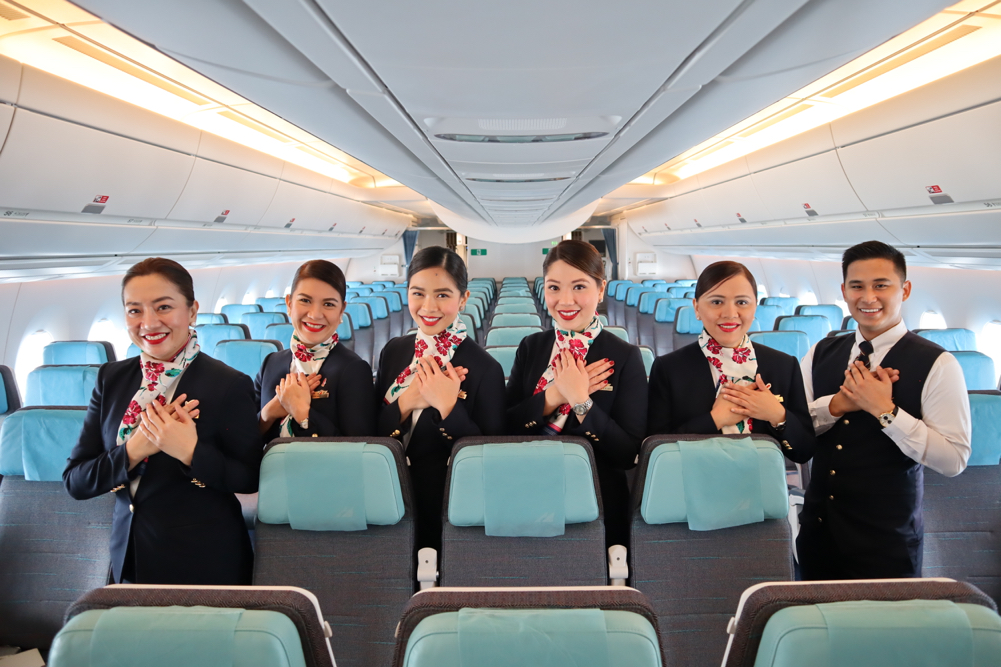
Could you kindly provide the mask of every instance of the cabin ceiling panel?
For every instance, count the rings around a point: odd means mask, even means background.
[[[21,71],[22,65],[17,61],[1,56],[0,57],[0,102],[14,103],[17,102],[21,80]]]

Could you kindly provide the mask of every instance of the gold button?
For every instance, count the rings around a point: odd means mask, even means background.
[[[590,437],[591,433],[589,432],[585,432],[587,436],[588,434]]]
[[[442,432],[444,432],[444,428],[442,427],[441,426],[439,430]]]
[[[312,434],[312,437],[316,438],[317,436],[318,438],[318,434],[314,434],[316,433]]]
[[[837,444],[836,447],[837,450],[842,450],[843,448],[841,444]]]
[[[836,475],[835,474],[835,470],[830,470],[829,473],[832,476]]]
[[[847,425],[850,423],[848,419],[844,419],[843,422],[846,426]]]
[[[130,513],[134,513],[134,506],[135,505],[131,504],[129,506]]]
[[[834,496],[832,495],[830,495],[829,498],[829,500],[834,500]]]
[[[824,520],[820,517],[818,517],[818,522],[822,523],[823,521]]]

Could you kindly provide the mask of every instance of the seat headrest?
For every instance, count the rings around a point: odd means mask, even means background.
[[[702,323],[696,317],[694,309],[691,305],[687,305],[678,308],[675,313],[675,331],[680,334],[700,334],[703,329]]]
[[[649,524],[688,523],[694,531],[726,527],[770,519],[784,518],[788,512],[788,495],[785,472],[785,459],[771,439],[734,439],[718,437],[699,440],[662,443],[651,451],[647,465],[640,511],[644,521]]]
[[[268,312],[277,312],[273,309],[279,305],[284,305],[286,302],[284,297],[260,297],[256,299],[256,303],[262,307],[263,311]]]
[[[266,524],[288,524],[295,529],[322,531],[342,531],[363,530],[369,525],[394,525],[404,517],[405,508],[397,463],[392,451],[385,445],[356,442],[321,441],[312,440],[278,443],[266,452],[261,467],[257,519]]]
[[[287,346],[291,340],[291,337],[294,332],[294,325],[287,323],[273,323],[275,324],[270,324],[264,329],[269,339],[279,340],[285,346]]]
[[[89,404],[100,367],[96,365],[78,365],[76,366],[40,366],[29,373],[26,385],[25,406],[85,406]]]
[[[971,439],[971,452],[967,466],[998,465],[1001,460],[1001,429],[997,428],[1001,420],[1001,394],[994,392],[979,393],[971,392],[969,398],[971,413],[972,434]]]
[[[80,436],[87,409],[68,407],[64,408],[25,408],[12,413],[0,425],[0,475],[22,475],[27,481],[59,482],[71,452]]]
[[[497,443],[464,446],[453,456],[448,499],[448,522],[455,526],[485,526],[488,535],[516,533],[520,535],[549,536],[563,534],[562,524],[586,523],[596,520],[599,514],[595,484],[588,452],[580,444],[540,440],[531,442]]]
[[[283,313],[271,311],[267,312],[250,312],[241,314],[239,322],[245,324],[255,323],[259,322],[271,324],[272,323],[285,323],[287,320]]]
[[[761,327],[763,331],[770,331],[774,329],[777,318],[784,315],[783,309],[775,305],[767,305],[763,304],[756,307],[755,316],[761,323]]]
[[[976,336],[974,332],[968,329],[958,328],[947,328],[945,329],[929,329],[917,331],[918,335],[939,345],[949,351],[977,351]]]
[[[55,341],[43,347],[43,365],[81,365],[102,364],[109,361],[107,348],[103,342],[95,341]]]
[[[754,345],[760,344],[788,354],[798,359],[802,359],[809,350],[809,339],[806,333],[799,331],[762,331],[747,334]]]
[[[997,388],[997,378],[993,359],[987,355],[977,351],[958,351],[952,353],[962,368],[967,390],[991,390]]]

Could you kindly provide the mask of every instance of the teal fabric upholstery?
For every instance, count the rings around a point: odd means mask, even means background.
[[[534,333],[542,331],[541,327],[519,326],[521,327],[508,327],[492,328],[488,331],[486,339],[486,346],[498,346],[519,345],[521,341],[524,337]]]
[[[347,289],[348,295],[348,300],[353,295],[358,295],[365,296],[370,295],[374,292],[374,288],[369,285],[362,285],[355,287]]]
[[[971,454],[968,462],[968,466],[998,465],[1001,460],[1001,428],[997,425],[1001,424],[1001,394],[992,393],[970,393],[969,398],[971,413],[972,432],[971,437]]]
[[[796,310],[796,315],[821,315],[826,317],[830,324],[831,330],[835,330],[840,329],[844,318],[844,312],[839,306],[832,304],[821,304],[817,305],[801,305]]]
[[[764,516],[757,449],[750,438],[740,440],[717,438],[701,442],[680,441],[683,487],[689,530],[706,531],[763,522]]]
[[[258,297],[255,302],[261,306],[264,312],[277,312],[276,307],[280,305],[285,305],[286,301],[284,297]]]
[[[777,296],[773,297],[764,297],[761,301],[761,305],[773,305],[778,306],[782,309],[782,314],[790,316],[794,314],[799,304],[799,299],[796,297],[788,297]]]
[[[615,335],[625,341],[630,342],[629,332],[623,327],[613,326],[609,327],[604,327],[604,330]]]
[[[240,316],[245,313],[250,312],[264,312],[259,304],[226,304],[220,309],[222,314],[226,315],[227,319],[229,323],[236,323],[240,322]]]
[[[329,443],[291,442],[286,445],[283,460],[287,477],[286,502],[289,524],[293,530],[324,531],[358,531],[367,529],[367,514],[365,504],[364,465],[363,461],[365,444],[360,442]],[[316,475],[319,470],[324,471],[324,475]]]
[[[364,283],[363,281],[346,281],[346,287],[349,288],[359,287],[365,284]]]
[[[983,667],[1001,664],[1001,619],[992,609],[974,604],[958,604],[945,600],[886,601],[843,602],[785,607],[774,613],[764,627],[754,667],[791,667],[809,665],[832,667],[928,667],[943,665],[954,667]]]
[[[604,611],[598,609],[538,610],[465,608],[458,611],[457,628],[460,660],[463,665],[497,664],[496,656],[503,655],[503,665],[533,665],[537,667],[557,667],[586,664],[603,667],[609,664]]]
[[[645,314],[653,314],[658,299],[664,299],[665,297],[663,293],[652,291],[641,294],[638,303],[638,312]]]
[[[281,303],[274,306],[273,311],[283,313],[287,315],[288,313],[288,308],[285,303]]]
[[[389,308],[388,303],[384,297],[372,295],[370,296],[356,296],[351,299],[352,303],[366,303],[370,308],[373,319],[385,319],[389,317]]]
[[[459,317],[465,325],[467,330],[467,335],[471,337],[474,340],[476,340],[476,336],[475,329],[476,331],[475,323],[472,316],[467,313],[460,313]]]
[[[693,289],[689,289],[681,296],[684,298],[689,299],[693,299],[695,295],[695,290]]]
[[[947,328],[945,329],[934,329],[916,330],[915,333],[937,344],[950,351],[977,351],[976,335],[970,329],[954,328]]]
[[[703,329],[702,323],[696,317],[694,309],[691,305],[688,305],[677,308],[675,315],[675,331],[680,334],[700,334]]]
[[[290,618],[279,611],[230,609],[207,607],[118,607],[110,609],[92,609],[74,616],[57,634],[49,654],[49,667],[107,667],[134,664],[138,654],[144,667],[217,667],[221,665],[236,667],[306,667],[307,663],[298,630]]]
[[[364,328],[372,326],[372,317],[371,310],[368,305],[364,303],[352,303],[350,302],[345,305],[345,310],[351,317],[354,328]]]
[[[216,356],[215,350],[217,343],[223,340],[244,340],[247,338],[245,330],[241,327],[234,324],[210,324],[208,325],[197,325],[198,340],[201,350],[205,351],[209,356]]]
[[[639,301],[640,295],[645,293],[654,291],[653,287],[647,287],[640,285],[632,285],[627,291],[625,302],[626,306],[637,306]]]
[[[677,310],[682,307],[687,306],[691,307],[692,303],[690,300],[679,298],[667,298],[661,297],[655,301],[654,318],[655,322],[664,323],[674,322]]]
[[[280,350],[274,343],[267,340],[231,340],[229,341],[221,341],[216,345],[214,357],[231,367],[253,378],[257,376],[267,355]]]
[[[486,491],[484,487],[484,445],[465,446],[457,452],[452,462],[451,478],[449,490],[448,521],[452,526],[485,526]],[[579,445],[571,443],[561,443],[563,448],[564,484],[560,487],[563,491],[565,524],[588,523],[598,518],[598,506],[594,480],[587,452]],[[535,443],[511,443],[503,446],[523,452],[522,467],[531,467],[535,459],[532,450]],[[515,494],[512,490],[521,488],[522,483],[516,472],[512,472],[510,479],[505,482],[509,496]]]
[[[856,321],[851,316],[847,316],[843,321],[841,328],[844,330],[857,330],[858,326]]]
[[[690,287],[694,287],[697,283],[697,279],[681,279],[674,281],[679,285],[687,286]]]
[[[810,349],[809,339],[806,334],[800,331],[762,331],[748,334],[752,343],[764,345],[793,356],[797,359],[802,359]]]
[[[632,284],[631,281],[625,280],[613,280],[608,282],[606,286],[606,291],[609,298],[614,298],[618,287],[621,284]]]
[[[799,315],[795,316],[784,316],[777,319],[777,330],[784,331],[803,331],[807,336],[810,347],[826,336],[831,330],[830,323],[827,318],[821,315]]]
[[[761,321],[756,317],[752,321],[751,325],[748,330],[748,332],[757,332],[762,330]]]
[[[491,321],[491,327],[497,327],[528,326],[536,326],[541,327],[541,318],[534,312],[532,313],[502,313],[496,314]]]
[[[107,349],[103,342],[93,341],[55,341],[43,347],[43,365],[71,365],[102,364],[108,361]]]
[[[608,321],[606,316],[602,314],[599,314],[598,317],[603,326],[608,326]]]
[[[252,339],[262,339],[266,338],[266,329],[268,325],[279,323],[288,323],[288,318],[285,314],[274,312],[262,312],[260,313],[245,313],[240,316],[239,323],[247,324]]]
[[[952,353],[960,364],[965,378],[967,390],[990,390],[997,388],[997,379],[993,359],[983,353],[974,351],[958,351]]]
[[[296,489],[321,489],[343,483],[356,490],[360,487],[364,502],[364,521],[366,525],[394,525],[402,519],[405,511],[401,487],[393,454],[386,446],[377,444],[364,444],[361,448],[361,475],[354,474],[357,466],[351,464],[351,471],[343,475],[337,473],[334,479],[335,468],[357,457],[357,448],[346,446],[357,444],[329,442],[300,443],[281,443],[268,450],[262,462],[258,503],[258,521],[269,524],[291,524],[290,514],[300,510],[299,519],[306,522],[332,522],[354,502],[354,496],[346,496],[346,500],[329,499],[321,496],[325,502],[308,502],[310,498],[298,498],[303,504],[297,505],[290,493],[296,494]],[[287,466],[287,451],[294,444],[301,450],[292,457],[300,459],[299,465]]]
[[[346,342],[353,339],[353,325],[350,314],[345,312],[342,317],[341,323],[339,325],[336,331],[340,342]],[[287,345],[287,343],[283,343],[283,345]]]
[[[140,356],[141,352],[139,348],[134,343],[130,343],[126,353],[126,358],[131,358]]]
[[[692,490],[710,497],[706,501],[715,503],[727,497],[734,501],[738,496],[727,486],[734,483],[725,469],[727,465],[723,457],[693,462],[684,459],[681,444],[699,445],[725,440],[735,442],[727,438],[708,438],[690,443],[667,442],[657,446],[651,453],[646,475],[640,509],[643,520],[648,524],[660,524],[692,522],[687,504],[696,497],[689,498]],[[774,519],[786,517],[788,511],[788,496],[785,472],[785,459],[771,441],[748,440],[757,452],[758,487],[760,491],[759,504],[764,518]],[[688,464],[706,466],[702,488],[689,490],[686,485],[690,478],[684,469]],[[721,498],[713,499],[717,493]]]
[[[483,319],[486,311],[486,307],[480,301],[469,299],[466,304],[465,312],[473,318],[474,325],[478,328],[482,328]]]
[[[224,324],[228,323],[226,317],[220,313],[198,313],[196,317],[196,324],[200,325],[203,324]]]
[[[674,298],[683,298],[690,288],[684,286],[680,286],[676,285],[667,288],[666,292],[669,297]]]
[[[628,289],[635,284],[631,281],[621,281],[616,287],[615,292],[613,296],[617,301],[621,301],[625,300]]]
[[[565,534],[565,476],[564,449],[562,443],[541,441],[528,444],[508,444],[494,443],[482,445],[481,453],[484,526],[486,535],[510,537],[553,537]]]
[[[504,614],[506,622],[494,624],[490,648],[477,647],[476,656],[468,656],[460,648],[460,613],[480,610],[469,609],[435,614],[422,619],[413,630],[408,640],[402,667],[468,667],[476,664],[497,667],[513,667],[527,665],[547,667],[551,666],[604,667],[611,664],[628,665],[632,667],[662,667],[658,636],[651,623],[639,614],[628,611],[580,609],[572,610],[545,609],[541,610],[494,610],[499,614]],[[599,650],[590,635],[600,631],[598,619],[589,617],[592,612],[603,614],[604,647]],[[564,636],[559,638],[554,630],[562,627]],[[486,662],[485,650],[489,651],[490,663]],[[463,640],[470,628],[464,627]]]
[[[486,348],[487,353],[489,354],[501,364],[504,374],[505,379],[509,378],[518,347],[516,344],[509,346],[495,346]]]
[[[647,377],[649,377],[650,372],[656,356],[653,350],[647,346],[640,346],[639,345]]]
[[[77,366],[40,366],[29,373],[27,380],[24,406],[88,406],[96,381],[99,365],[79,365]]]
[[[760,321],[762,331],[771,331],[775,329],[776,319],[784,315],[781,307],[774,305],[757,305],[754,317]]]
[[[373,281],[373,286],[379,286],[385,289],[389,289],[395,286],[395,283],[392,281]]]
[[[408,305],[408,288],[405,286],[395,286],[390,290],[396,292],[400,295],[403,305]]]
[[[67,460],[80,435],[87,410],[80,408],[32,408],[15,411],[0,424],[0,476],[23,475],[27,481],[61,482]]]
[[[653,285],[655,292],[664,293],[665,295],[669,288],[680,286],[675,283],[663,281],[665,282],[660,282]]]
[[[294,325],[287,323],[270,324],[266,329],[264,338],[267,340],[276,340],[282,343],[284,349],[289,347],[294,329]]]
[[[497,305],[520,303],[527,303],[534,306],[535,302],[532,297],[518,296],[502,296],[498,298]]]
[[[373,292],[373,296],[381,296],[386,299],[391,312],[400,312],[403,308],[403,301],[399,293],[393,290],[384,289],[380,291]]]
[[[534,304],[528,303],[509,303],[501,304],[499,303],[494,310],[494,314],[513,313],[536,313],[538,312]]]

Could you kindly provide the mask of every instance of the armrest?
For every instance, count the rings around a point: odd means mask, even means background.
[[[418,558],[417,579],[420,585],[421,590],[436,587],[438,575],[437,566],[437,551],[432,548],[426,547],[418,550]]]
[[[627,550],[625,546],[619,545],[614,545],[608,548],[608,562],[610,585],[617,586],[625,586],[629,575],[627,560]]]

